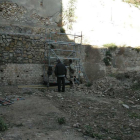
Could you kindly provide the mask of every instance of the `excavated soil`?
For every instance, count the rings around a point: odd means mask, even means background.
[[[42,89],[20,88],[9,86],[0,88],[0,97],[5,99],[5,97],[14,101],[14,103],[10,105],[4,106],[0,106],[0,117],[4,120],[8,127],[8,131],[0,132],[0,138],[3,140],[100,140],[140,140],[140,99],[139,78],[129,77],[126,76],[122,79],[113,76],[109,77],[103,78],[94,82],[92,86],[88,87],[84,85],[80,85],[75,89],[71,89],[67,88],[66,92],[62,92],[58,93],[53,89]],[[58,118],[63,118],[61,117],[65,118],[65,123],[60,125],[58,122]]]

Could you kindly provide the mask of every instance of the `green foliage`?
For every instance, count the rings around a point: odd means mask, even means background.
[[[6,124],[2,118],[0,116],[0,131],[4,131],[8,129]]]
[[[102,139],[104,137],[101,135],[93,132],[93,128],[89,125],[86,125],[85,128],[85,135],[87,135],[93,138]]]
[[[140,47],[138,47],[134,48],[135,52],[136,50],[138,54],[140,51]]]
[[[104,44],[103,46],[108,48],[110,50],[116,50],[117,49],[117,45],[113,44],[115,43],[112,43],[108,44]]]
[[[58,123],[61,125],[66,123],[66,121],[65,117],[61,117],[57,119]]]
[[[104,59],[103,60],[106,66],[110,66],[111,65],[112,55],[110,52],[110,50],[107,50],[106,53],[106,55]]]
[[[140,114],[135,113],[131,113],[130,115],[129,113],[129,117],[133,119],[140,119]]]
[[[60,30],[61,33],[65,33],[65,29],[61,27]]]
[[[134,4],[135,7],[139,8],[140,4],[140,2],[136,0],[131,1],[133,0],[125,0],[125,2],[130,4]]]
[[[92,128],[90,125],[86,125],[85,128],[85,134],[91,136],[92,136],[93,129]]]
[[[140,90],[140,83],[135,83],[137,84],[133,84],[131,88],[134,90]]]

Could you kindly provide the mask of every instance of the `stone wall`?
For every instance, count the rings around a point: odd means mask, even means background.
[[[37,34],[31,27],[30,29],[32,32],[32,34],[22,33],[0,33],[0,85],[11,85],[38,84],[42,84],[44,81],[44,76],[47,77],[47,62],[48,62],[47,58],[48,48],[48,44],[45,42],[49,39],[50,35],[51,34],[46,34],[42,32],[41,33],[43,34]],[[57,40],[62,41],[66,41],[71,42],[66,35],[62,36],[61,36],[57,34],[53,34],[52,36],[52,40],[57,41]],[[62,56],[69,55],[70,52],[62,52],[61,54]],[[58,49],[63,47],[58,45],[57,45],[53,45],[54,49],[56,48]],[[63,48],[64,48],[69,50],[73,48],[70,46],[68,47],[64,45]],[[56,59],[53,59],[54,63],[56,63]],[[53,76],[52,74],[52,78],[55,78],[54,74]],[[51,54],[51,56],[56,56],[53,54]],[[58,52],[60,56],[60,51],[58,51]],[[52,31],[56,31],[55,29]]]
[[[62,8],[61,4],[61,0],[48,0],[43,2],[43,1],[34,0],[34,2],[31,0],[17,1],[19,0],[10,0],[4,1],[6,0],[1,0],[0,3],[0,19],[1,19],[0,23],[13,24],[23,25],[36,26],[44,26],[44,27],[52,25],[56,27],[61,20],[61,12]]]
[[[1,35],[0,36],[0,64],[15,63],[21,64],[32,63],[36,64],[37,63],[43,63],[44,61],[45,44],[42,40],[41,42],[40,36],[31,36],[17,35],[7,34],[3,34]]]
[[[108,48],[98,48],[97,46],[93,46],[87,45],[89,46],[85,46],[85,54],[86,52],[85,58],[84,65],[88,78],[89,76],[90,81],[96,80],[105,76],[108,76],[114,74],[124,73],[135,72],[139,72],[140,68],[140,50],[139,48],[125,47],[119,47],[113,50],[109,50]],[[106,65],[104,62],[104,58],[106,58],[106,52],[109,51],[111,55],[110,65],[106,66]]]

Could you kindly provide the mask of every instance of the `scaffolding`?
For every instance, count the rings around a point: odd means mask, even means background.
[[[76,73],[76,77],[80,82],[80,78],[82,74],[84,79],[87,82],[89,82],[88,78],[86,74],[82,65],[81,58],[81,54],[82,36],[82,32],[81,35],[71,34],[60,33],[50,32],[49,37],[50,38],[46,41],[45,48],[45,57],[48,63],[48,67],[52,67],[54,71],[54,69],[56,64],[56,60],[58,59],[63,63],[64,63],[67,68],[69,67],[68,62],[68,61],[70,58],[73,62],[75,66]],[[49,83],[54,82],[54,83],[57,81],[52,80],[49,76],[47,77],[48,81],[47,82],[49,87]],[[72,41],[69,41],[68,36],[72,36],[73,37]],[[63,39],[63,36],[67,37]],[[65,40],[67,41],[64,41]],[[79,43],[76,43],[77,42]]]

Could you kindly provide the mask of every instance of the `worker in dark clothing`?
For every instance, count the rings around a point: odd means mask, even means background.
[[[55,68],[55,74],[57,78],[58,90],[58,92],[61,92],[61,82],[62,84],[62,92],[65,92],[65,79],[67,72],[67,70],[64,64],[62,64],[60,60],[57,60],[57,64]]]

